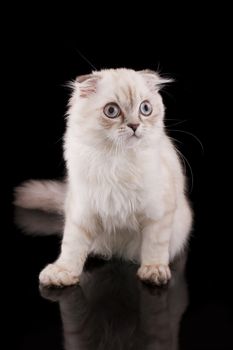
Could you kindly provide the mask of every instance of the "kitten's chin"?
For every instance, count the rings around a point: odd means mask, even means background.
[[[141,137],[134,134],[135,135],[132,135],[127,139],[125,143],[127,148],[131,148],[136,146],[136,145],[140,143],[141,139]]]

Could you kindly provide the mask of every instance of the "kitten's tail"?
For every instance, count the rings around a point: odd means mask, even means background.
[[[64,182],[58,181],[45,180],[41,181],[29,180],[24,183],[15,189],[15,194],[14,205],[28,209],[37,209],[51,212],[64,213],[64,205],[66,193],[66,185]]]

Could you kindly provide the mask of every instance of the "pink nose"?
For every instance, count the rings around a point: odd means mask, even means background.
[[[126,125],[129,127],[135,132],[140,124],[138,123],[136,124],[130,123]]]

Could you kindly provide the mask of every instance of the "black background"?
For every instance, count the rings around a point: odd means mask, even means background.
[[[127,67],[137,69],[151,68],[174,78],[175,83],[165,88],[162,94],[166,108],[167,126],[169,134],[180,141],[177,146],[187,159],[190,165],[186,164],[189,187],[189,194],[195,214],[194,227],[190,244],[187,274],[190,298],[189,310],[182,321],[181,340],[181,349],[230,349],[232,345],[230,330],[232,326],[232,314],[230,308],[230,281],[232,277],[231,262],[229,253],[231,230],[227,225],[227,209],[229,205],[224,203],[230,190],[227,180],[230,157],[226,158],[230,110],[227,105],[230,100],[227,96],[227,85],[229,71],[227,30],[224,23],[219,27],[217,20],[226,18],[220,13],[191,8],[184,13],[164,15],[164,20],[158,21],[159,14],[152,15],[149,8],[139,10],[137,15],[128,16],[123,10],[120,16],[111,17],[111,12],[105,17],[102,30],[98,21],[80,12],[66,24],[63,17],[58,18],[53,14],[44,17],[20,16],[16,22],[12,19],[12,33],[6,36],[6,64],[2,67],[9,84],[6,100],[7,111],[4,117],[7,124],[7,132],[2,131],[5,141],[7,180],[6,185],[8,202],[7,231],[12,256],[10,268],[14,273],[11,301],[15,311],[15,329],[19,334],[18,348],[27,349],[31,348],[60,349],[60,337],[52,333],[60,327],[58,311],[55,306],[47,313],[47,303],[39,296],[37,276],[42,267],[57,256],[60,241],[54,237],[43,239],[24,236],[13,225],[14,210],[11,205],[13,188],[26,179],[49,179],[62,177],[65,173],[62,157],[62,137],[65,126],[64,116],[70,92],[65,84],[78,75],[88,73],[92,70],[88,60],[98,69],[104,68]],[[47,344],[42,343],[43,338],[40,334],[47,326],[48,330]],[[195,137],[201,140],[204,151]]]

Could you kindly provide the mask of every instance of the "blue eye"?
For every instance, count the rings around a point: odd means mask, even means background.
[[[141,104],[139,109],[141,114],[145,116],[149,116],[152,112],[153,110],[152,106],[149,101],[143,101]]]
[[[105,115],[109,118],[114,118],[118,117],[120,113],[120,109],[118,105],[115,103],[108,103],[104,108],[103,110]]]

